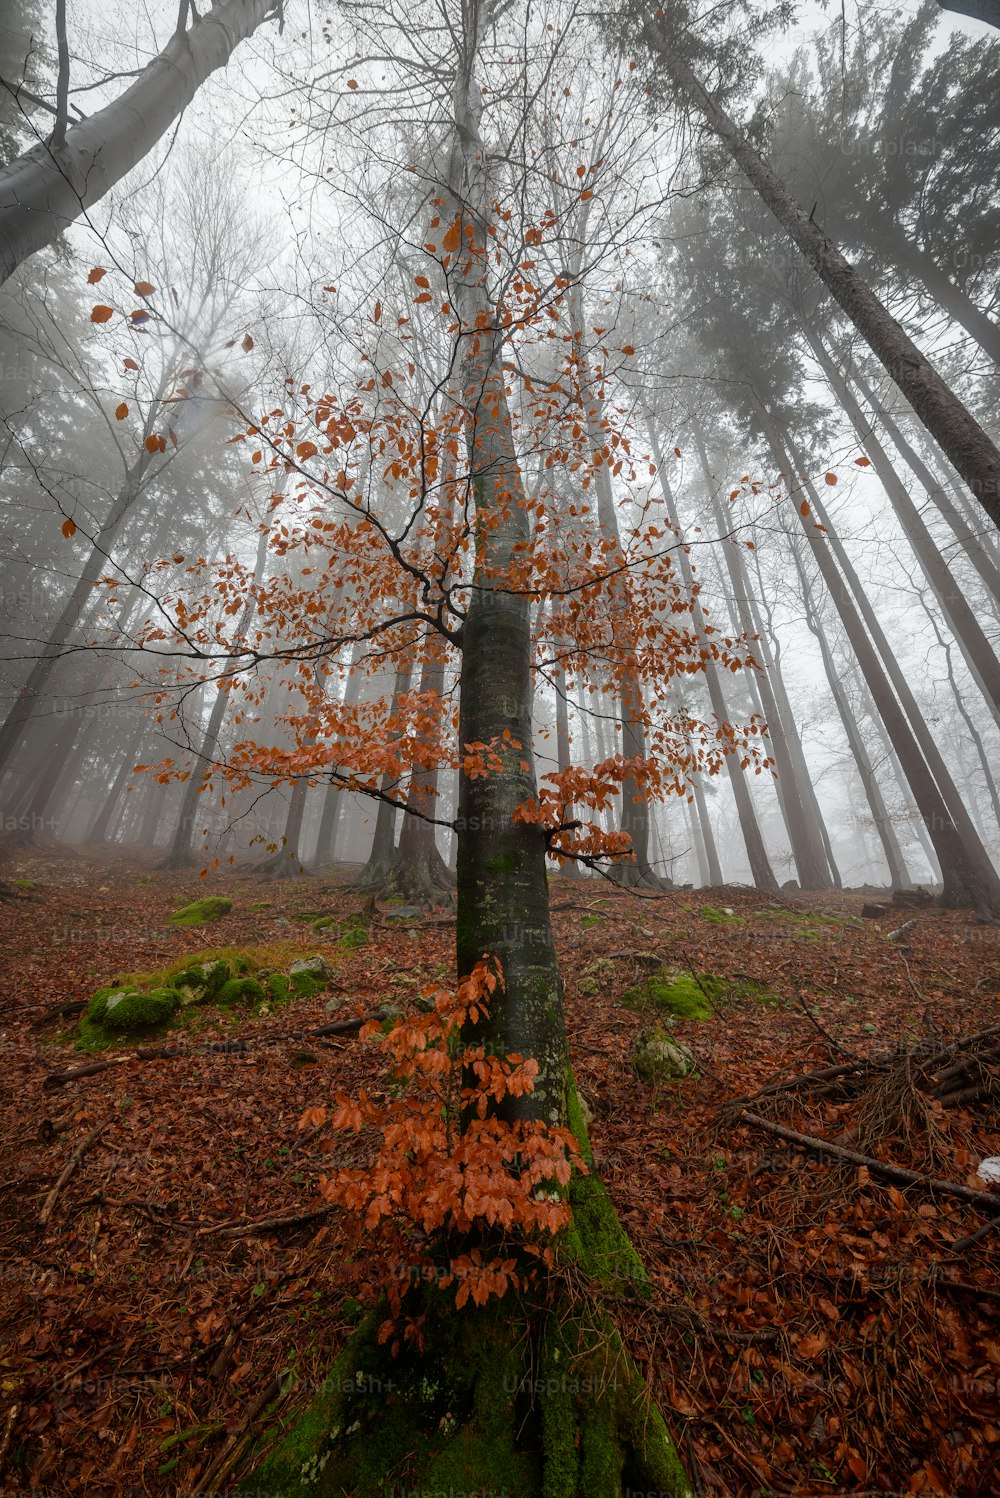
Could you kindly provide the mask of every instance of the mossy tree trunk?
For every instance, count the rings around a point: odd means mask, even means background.
[[[422,1282],[410,1294],[425,1316],[423,1353],[405,1344],[397,1358],[375,1341],[382,1310],[373,1311],[350,1340],[318,1399],[249,1482],[248,1491],[383,1498],[387,1488],[407,1484],[429,1491],[508,1492],[522,1498],[618,1498],[624,1487],[678,1496],[691,1491],[670,1435],[604,1309],[577,1303],[561,1280],[455,1313],[453,1293]],[[569,1068],[561,985],[548,908],[545,834],[540,827],[513,819],[515,810],[536,795],[531,733],[531,603],[524,590],[509,589],[511,571],[531,531],[500,365],[502,345],[486,286],[487,202],[471,71],[476,51],[474,35],[456,76],[454,149],[448,188],[462,230],[450,288],[460,324],[470,497],[475,506],[475,564],[462,638],[460,744],[490,746],[501,762],[481,775],[473,749],[461,776],[458,812],[457,968],[463,977],[486,955],[500,964],[503,982],[469,1038],[499,1054],[517,1053],[537,1060],[539,1071],[533,1092],[503,1100],[505,1117],[573,1127],[586,1157],[590,1154]],[[644,1272],[595,1173],[572,1182],[573,1224],[564,1241],[564,1253],[598,1283],[643,1285]]]

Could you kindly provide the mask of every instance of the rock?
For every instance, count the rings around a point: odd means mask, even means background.
[[[402,905],[386,911],[383,916],[384,921],[397,921],[423,918],[425,913],[422,907],[415,905]]]
[[[782,891],[791,892],[797,892],[800,888],[798,881],[795,879],[789,879],[782,884],[781,887]]]
[[[690,1050],[660,1027],[640,1032],[637,1038],[632,1059],[636,1071],[642,1080],[649,1082],[659,1082],[675,1080],[688,1075],[694,1066],[694,1057]]]
[[[879,920],[892,913],[890,907],[883,904],[867,903],[862,907],[861,916],[866,919]]]
[[[326,1012],[333,1013],[340,1009],[345,1001],[343,997],[334,997],[326,1002],[324,1006]]]
[[[297,974],[306,974],[319,980],[326,980],[331,972],[330,964],[320,954],[309,957],[296,959],[290,964],[289,975],[293,980]]]

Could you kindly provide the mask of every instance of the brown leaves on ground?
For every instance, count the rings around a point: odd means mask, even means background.
[[[782,904],[735,888],[648,898],[587,880],[553,882],[554,919],[567,978],[568,1023],[578,1083],[592,1106],[596,1163],[657,1287],[650,1305],[622,1301],[615,1314],[696,1458],[707,1494],[891,1492],[984,1495],[996,1490],[1000,1461],[997,1231],[956,1249],[988,1219],[967,1204],[880,1182],[873,1171],[810,1156],[739,1123],[735,1102],[773,1083],[858,1058],[896,1058],[866,1073],[768,1093],[752,1107],[789,1127],[934,1176],[975,1185],[977,1162],[1000,1151],[996,1100],[981,1090],[970,1105],[946,1106],[921,1085],[917,1057],[1000,1021],[1000,932],[963,914],[920,908],[902,950],[886,936],[902,919],[860,923],[861,896],[791,896]],[[359,1040],[298,1040],[288,1032],[394,1002],[408,1009],[424,984],[448,979],[454,930],[446,923],[372,923],[368,946],[338,950],[336,988],[255,1021],[209,1023],[179,1058],[122,1064],[46,1094],[46,1073],[89,1060],[57,1037],[73,1018],[36,1022],[52,1005],[85,998],[119,970],[156,969],[195,949],[294,940],[329,953],[336,940],[294,920],[297,911],[356,912],[362,900],[331,880],[267,881],[237,871],[211,879],[210,890],[233,898],[232,915],[197,932],[166,926],[179,898],[200,895],[197,877],[70,857],[25,854],[11,876],[31,880],[40,899],[20,903],[0,934],[7,1006],[1,1122],[3,1146],[0,1474],[8,1490],[111,1495],[141,1486],[152,1494],[194,1493],[212,1472],[224,1477],[248,1427],[317,1390],[352,1323],[341,1280],[341,1218],[322,1205],[320,1174],[367,1159],[365,1139],[340,1141],[334,1156],[298,1120],[340,1094],[388,1096],[374,1048]],[[638,1082],[628,1061],[635,1035],[656,1020],[620,1000],[650,969],[652,958],[729,982],[711,1020],[674,1026],[699,1059],[699,1074],[656,1090]],[[43,1228],[41,1206],[89,1135],[95,1136],[64,1180]],[[251,1233],[245,1225],[278,1217],[304,1220]]]

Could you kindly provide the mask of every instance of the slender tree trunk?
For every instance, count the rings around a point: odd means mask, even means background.
[[[953,321],[963,328],[993,361],[1000,364],[1000,326],[973,301],[942,269],[932,254],[896,224],[878,219],[878,231],[889,230],[891,237],[890,253],[897,264],[916,274],[939,305]],[[881,256],[885,253],[886,242],[882,239],[876,244],[870,247]]]
[[[657,20],[644,22],[645,38],[679,93],[702,116],[888,372],[929,432],[933,435],[995,524],[1000,525],[1000,453],[991,439],[847,259],[806,212],[697,77],[685,57],[681,38],[671,38]]]
[[[819,829],[809,818],[790,751],[784,723],[772,686],[773,667],[766,638],[761,634],[753,647],[760,656],[762,669],[750,671],[767,724],[776,762],[780,804],[794,860],[800,887],[804,890],[830,889],[831,879]],[[750,587],[737,543],[724,540],[728,530],[710,470],[701,429],[695,425],[695,436],[704,480],[724,555],[740,630],[751,640],[755,632],[748,598]]]
[[[877,834],[885,856],[891,888],[912,889],[912,881],[868,753],[842,684],[825,631],[814,602],[811,587],[794,542],[789,538],[804,605],[806,624],[818,642],[826,675],[863,787]]]
[[[879,660],[831,553],[832,530],[812,486],[808,491],[818,519],[827,529],[823,536],[810,517],[799,516],[807,540],[817,562],[880,715],[893,744],[939,860],[943,879],[942,904],[953,908],[973,905],[983,917],[1000,915],[1000,882],[963,807],[967,836],[960,834],[904,714],[880,665]],[[777,437],[772,440],[779,468],[792,472]]]
[[[774,623],[773,611],[767,603],[762,586],[759,601],[757,592],[751,587],[747,593],[750,614],[756,634],[767,640],[771,656],[771,680],[778,708],[785,730],[786,738],[804,800],[810,809],[811,816],[820,836],[834,887],[838,889],[842,888],[842,881],[826,821],[818,798],[804,750],[796,719],[785,685],[781,662],[779,638]]]
[[[29,255],[55,242],[68,226],[94,205],[145,156],[179,118],[204,81],[227,64],[235,48],[276,11],[275,0],[222,0],[181,34],[175,33],[161,52],[144,69],[140,77],[113,102],[68,129],[61,143],[41,142],[0,171],[0,282],[6,280]]]
[[[765,847],[753,803],[743,770],[737,762],[735,752],[724,754],[725,762],[736,804],[740,826],[755,886],[765,892],[774,893],[779,889]],[[717,665],[711,653],[703,611],[693,586],[694,580],[686,545],[679,548],[680,565],[686,590],[693,596],[692,616],[695,634],[703,645],[705,676],[713,712],[720,727],[728,722],[726,703]],[[683,539],[676,505],[656,435],[651,424],[650,433],[660,486],[668,521],[679,537]]]
[[[851,377],[867,402],[878,417],[896,448],[948,524],[969,560],[979,575],[995,604],[1000,604],[1000,571],[995,558],[951,499],[945,483],[934,475],[906,437],[893,417],[855,366],[851,371]]]
[[[865,590],[813,485],[807,482],[806,487],[817,520],[825,527],[827,540],[841,574],[848,586],[844,596],[852,596],[908,721],[910,728],[947,808],[949,819],[964,843],[969,864],[979,868],[987,882],[995,873],[959,791],[913,694],[903,670],[883,631]],[[768,418],[769,428],[773,434],[771,444],[776,463],[791,473],[785,446]],[[897,749],[897,757],[916,798],[903,758]],[[801,456],[791,447],[791,457],[804,473]],[[890,729],[890,737],[895,747],[895,739]],[[934,843],[940,860],[940,851]]]
[[[122,753],[120,767],[113,783],[105,798],[101,808],[88,830],[85,841],[89,843],[103,842],[107,839],[113,817],[117,809],[127,781],[133,769],[133,763],[141,745],[145,732],[140,728],[131,738]]]
[[[992,807],[994,824],[993,837],[1000,831],[1000,796],[982,737],[965,703],[965,696],[956,678],[951,644],[944,636],[932,611],[922,596],[920,601],[933,630],[939,646],[944,654],[949,684],[958,711],[964,721],[976,754]],[[980,831],[985,831],[980,820]]]
[[[806,325],[806,337],[839,402],[849,418],[859,442],[868,454],[910,544],[995,720],[1000,724],[1000,661],[990,645],[969,604],[884,449],[867,421],[857,400],[818,334]]]

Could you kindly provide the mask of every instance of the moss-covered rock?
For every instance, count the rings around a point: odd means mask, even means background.
[[[694,1069],[694,1058],[690,1050],[679,1042],[665,1030],[659,1027],[639,1032],[632,1055],[633,1066],[642,1080],[649,1082],[665,1082],[677,1080],[689,1074]]]
[[[230,1007],[249,1008],[263,1000],[267,996],[263,985],[252,977],[232,977],[222,987],[215,996],[215,1002],[222,1007]]]
[[[169,919],[171,925],[182,927],[192,927],[210,923],[219,919],[230,912],[232,908],[232,901],[224,897],[207,897],[189,904],[172,913]]]
[[[232,976],[230,965],[225,960],[217,959],[199,963],[195,963],[178,974],[173,984],[180,993],[184,1004],[201,1003],[208,1002],[214,999]]]
[[[704,1020],[713,1015],[713,1002],[722,996],[724,985],[711,975],[696,976],[682,969],[664,968],[660,973],[649,975],[622,995],[622,1002],[627,1007],[640,1010],[652,1008],[680,1019]]]
[[[118,1033],[125,1033],[151,1028],[167,1022],[181,1006],[181,997],[177,990],[172,988],[163,988],[152,992],[120,991],[105,997],[100,1022],[106,1030]]]

